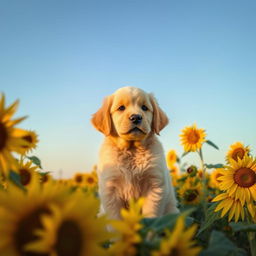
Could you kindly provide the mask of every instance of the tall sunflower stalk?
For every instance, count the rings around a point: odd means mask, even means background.
[[[256,256],[256,233],[254,232],[249,232],[251,231],[247,232],[247,235],[249,243],[251,254],[251,256]],[[252,218],[248,212],[247,208],[246,210],[246,216],[247,220],[250,224],[254,224],[254,220],[253,222]]]
[[[198,129],[195,123],[194,125],[187,127],[186,127],[182,130],[182,134],[180,135],[181,139],[181,144],[183,145],[185,153],[186,152],[196,152],[198,153],[200,158],[202,171],[203,191],[203,202],[204,216],[206,216],[207,204],[206,205],[207,199],[207,194],[206,175],[205,173],[206,171],[203,156],[202,150],[202,146],[205,141],[206,134],[204,129]]]
[[[256,237],[255,232],[248,232],[248,238],[250,247],[251,253],[252,256],[256,256]]]
[[[202,174],[203,193],[202,197],[203,203],[204,216],[206,217],[207,205],[207,201],[208,191],[207,186],[206,171],[203,155],[202,149],[201,147],[198,151],[199,156],[200,158]]]

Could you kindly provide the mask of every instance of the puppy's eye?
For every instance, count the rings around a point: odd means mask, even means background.
[[[117,109],[120,111],[124,111],[125,110],[125,106],[123,105],[122,105]]]
[[[141,106],[143,107],[141,107],[143,111],[147,111],[148,109],[148,107],[144,105]]]

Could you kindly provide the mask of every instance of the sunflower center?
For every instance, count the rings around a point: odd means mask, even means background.
[[[27,142],[32,143],[33,141],[33,139],[31,135],[25,135],[27,136],[23,136],[22,139],[26,140]]]
[[[239,169],[234,173],[234,179],[237,184],[242,187],[250,187],[256,183],[256,174],[252,169],[243,167]]]
[[[234,150],[232,154],[232,158],[236,161],[238,161],[238,156],[240,159],[244,159],[243,158],[245,154],[245,153],[244,149],[240,148],[238,148]]]
[[[31,179],[31,173],[26,169],[20,169],[19,171],[21,184],[24,186],[28,185],[30,183]]]
[[[28,243],[33,241],[37,239],[37,237],[34,233],[35,230],[38,229],[42,228],[42,225],[40,221],[40,218],[42,214],[50,213],[50,211],[46,208],[39,208],[34,211],[24,218],[23,217],[19,223],[18,223],[16,231],[14,235],[15,246],[20,256],[48,256],[48,254],[44,253],[45,254],[42,253],[28,252],[24,250],[24,246]]]
[[[6,128],[3,123],[0,122],[0,152],[5,146],[8,138],[8,134]]]
[[[64,256],[68,256],[72,255],[73,256],[77,256],[81,255],[83,243],[83,240],[82,233],[79,227],[74,221],[70,220],[65,220],[61,225],[57,233],[57,241],[55,246],[57,254],[58,255]]]
[[[90,177],[89,178],[88,176],[87,181],[89,184],[93,184],[94,182],[94,178]]]
[[[167,255],[172,256],[181,256],[180,250],[177,248],[172,248],[169,254]]]
[[[193,167],[189,167],[187,170],[187,171],[189,174],[193,172],[194,168],[193,170]]]
[[[75,181],[78,183],[80,183],[84,180],[83,179],[82,175],[78,175],[75,177]]]
[[[175,162],[175,155],[171,155],[170,154],[169,159],[171,162]]]
[[[197,190],[188,190],[185,194],[185,199],[187,202],[191,202],[196,199],[199,194]]]
[[[49,178],[47,174],[43,174],[42,176],[41,174],[41,181],[42,183],[46,183],[49,179]]]
[[[188,142],[191,144],[195,144],[199,141],[200,137],[197,131],[192,130],[192,132],[191,130],[187,137]]]

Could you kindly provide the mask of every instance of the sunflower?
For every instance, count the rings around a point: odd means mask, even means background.
[[[221,201],[217,206],[215,209],[215,212],[222,210],[221,217],[224,217],[229,211],[228,217],[228,221],[230,222],[234,216],[235,219],[235,222],[237,222],[241,215],[242,220],[244,220],[245,212],[244,213],[244,208],[242,202],[238,199],[236,199],[231,196],[227,193],[222,193],[215,197],[212,201],[213,202]]]
[[[39,172],[40,182],[43,184],[49,183],[49,182],[53,181],[52,175],[48,172]]]
[[[97,175],[96,175],[93,173],[88,173],[84,174],[84,185],[89,188],[93,188],[97,186],[98,182]]]
[[[16,151],[17,152],[23,155],[28,153],[30,151],[36,148],[36,146],[38,142],[38,135],[33,131],[28,131],[20,129],[17,128],[14,132],[13,134],[15,137],[17,136],[21,138],[22,140],[26,142],[25,144]]]
[[[238,161],[230,159],[230,164],[225,170],[221,172],[222,176],[218,177],[220,189],[225,191],[231,196],[235,198],[236,200],[239,199],[243,206],[245,201],[250,204],[251,200],[256,200],[256,160],[252,157],[245,155],[243,159],[238,158]]]
[[[86,196],[78,191],[70,197],[70,200],[65,205],[61,207],[55,204],[51,205],[49,213],[45,213],[41,219],[42,221],[42,227],[35,231],[38,237],[37,241],[32,242],[26,246],[26,250],[36,253],[52,256],[60,255],[65,256],[103,255],[106,254],[101,245],[101,244],[105,242],[110,238],[110,234],[105,229],[107,223],[105,217],[96,218],[98,207],[98,201],[91,196]]]
[[[39,179],[38,174],[37,172],[38,168],[37,166],[31,166],[33,165],[32,161],[28,161],[25,163],[23,159],[18,162],[17,174],[18,172],[20,179],[20,183],[25,187],[29,187],[35,185],[35,183],[39,183]]]
[[[41,224],[40,219],[42,215],[50,211],[49,204],[54,203],[64,205],[65,200],[67,200],[67,195],[66,191],[61,189],[57,186],[52,186],[51,189],[45,189],[39,184],[30,189],[29,192],[25,192],[19,188],[11,184],[9,184],[7,191],[0,191],[0,206],[1,204],[0,213],[0,232],[1,236],[0,243],[0,255],[25,256],[33,255],[36,256],[43,256],[38,254],[28,254],[25,249],[25,245],[38,238],[34,233],[36,229],[41,228]]]
[[[191,256],[195,256],[199,254],[201,250],[201,247],[197,246],[196,245],[196,241],[192,239],[196,232],[197,226],[193,225],[185,230],[185,221],[184,216],[180,215],[178,219],[177,218],[176,224],[172,232],[171,232],[167,230],[166,233],[166,237],[163,238],[160,244],[160,247],[158,251],[153,251],[150,256],[164,256],[168,255],[171,256],[182,255]]]
[[[195,205],[199,203],[200,203],[202,195],[202,183],[194,181],[197,180],[192,178],[187,178],[186,182],[182,185],[178,191],[178,193],[182,203],[185,205]]]
[[[57,181],[56,179],[56,183],[60,186],[62,186],[71,187],[73,184],[73,180],[69,179],[58,179]],[[47,182],[46,184],[48,184]]]
[[[144,216],[143,217],[142,210],[142,206],[145,199],[141,198],[138,201],[130,200],[128,209],[122,209],[121,214],[122,220],[115,220],[111,222],[112,226],[116,231],[119,237],[115,244],[111,247],[109,251],[110,255],[127,256],[132,256],[137,254],[136,245],[140,243],[142,239],[138,231],[143,227],[140,222]]]
[[[84,184],[85,180],[84,178],[85,178],[83,173],[78,172],[76,173],[75,174],[72,179],[72,182],[74,186],[82,187],[86,185]]]
[[[241,143],[239,142],[237,142],[231,145],[226,157],[227,162],[230,162],[230,159],[237,161],[238,161],[238,158],[243,159],[243,158],[245,155],[249,155],[250,150],[248,146],[246,147]]]
[[[218,168],[214,170],[210,175],[210,187],[215,188],[219,188],[220,181],[217,179],[222,176],[222,173],[221,173],[223,170],[223,168]]]
[[[169,150],[166,156],[166,161],[168,169],[171,170],[176,162],[177,160],[177,155],[175,150]]]
[[[30,148],[31,144],[27,139],[26,136],[29,133],[26,131],[21,129],[15,128],[15,125],[19,123],[25,119],[24,117],[18,119],[10,120],[16,111],[18,106],[18,101],[16,101],[8,107],[5,107],[5,98],[3,93],[0,98],[0,172],[5,176],[10,169],[15,170],[17,169],[17,162],[11,153],[14,152],[19,153],[24,152],[24,147]]]
[[[181,144],[183,145],[185,153],[186,152],[195,151],[199,149],[201,149],[203,142],[205,142],[205,140],[206,134],[204,129],[198,129],[195,124],[192,126],[186,127],[182,130],[182,134],[180,135],[181,139]]]

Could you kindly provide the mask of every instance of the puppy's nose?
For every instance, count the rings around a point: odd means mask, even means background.
[[[138,114],[133,114],[128,118],[130,119],[132,123],[136,124],[136,125],[141,123],[142,119],[142,116]]]

